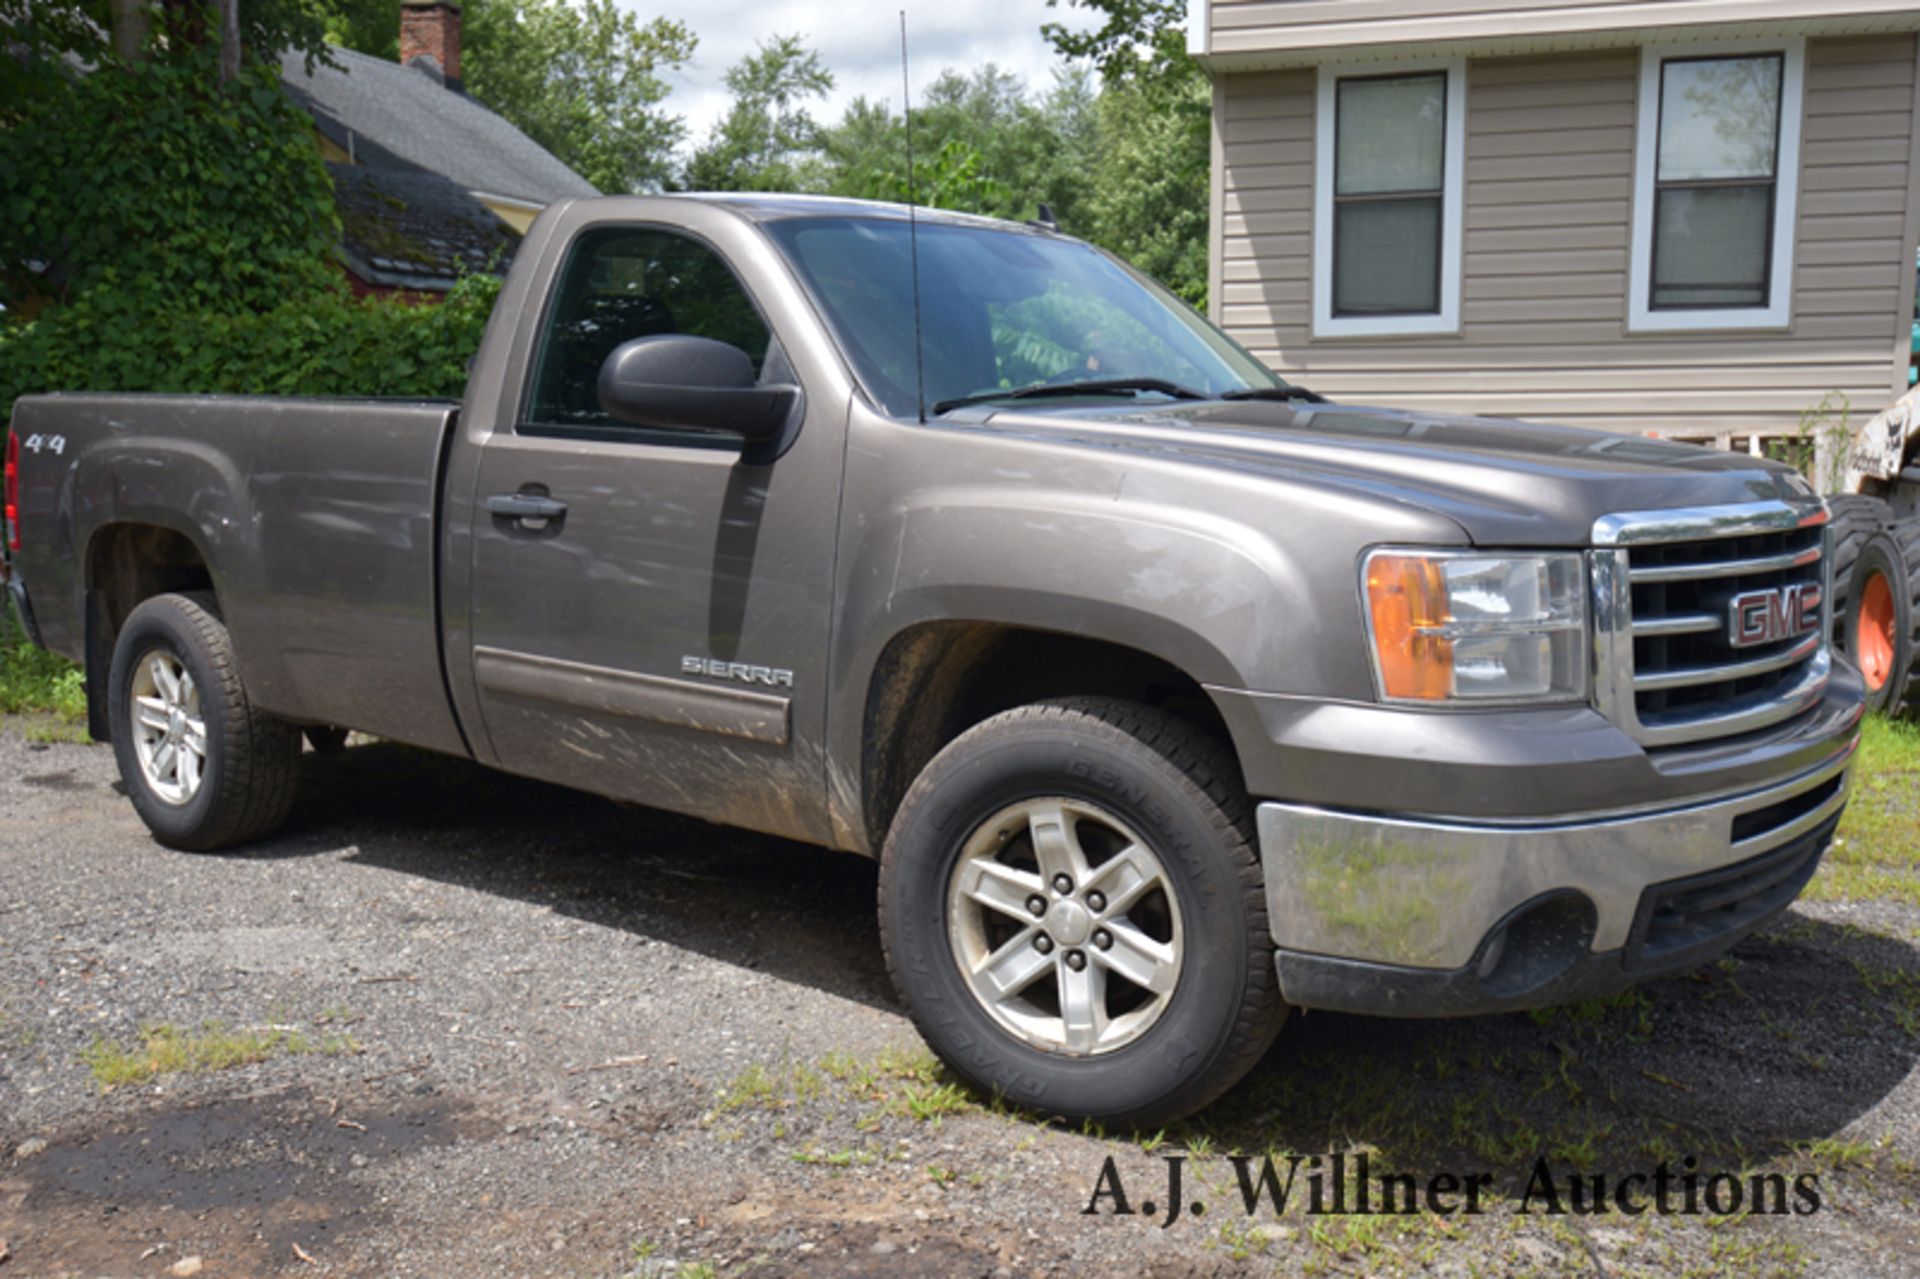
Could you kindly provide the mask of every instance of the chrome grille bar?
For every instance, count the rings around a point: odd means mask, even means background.
[[[1822,644],[1822,637],[1816,633],[1786,652],[1740,662],[1713,666],[1683,667],[1651,674],[1635,674],[1634,686],[1637,691],[1653,691],[1686,687],[1747,678],[1797,664],[1812,656]]]
[[[1821,549],[1815,548],[1773,555],[1695,564],[1664,565],[1630,568],[1630,578],[1635,584],[1701,580],[1760,574],[1808,566],[1821,560]]]
[[[1693,633],[1710,632],[1726,624],[1726,619],[1717,615],[1706,613],[1684,613],[1655,618],[1638,620],[1632,623],[1632,632],[1635,637],[1654,636],[1666,636]]]
[[[1645,746],[1660,747],[1706,741],[1759,730],[1800,715],[1818,703],[1829,679],[1830,585],[1825,508],[1815,500],[1779,500],[1733,506],[1615,514],[1596,521],[1589,558],[1595,631],[1593,705]],[[1797,641],[1785,641],[1758,655],[1733,645],[1729,607],[1734,596],[1796,585],[1819,594],[1819,629]]]

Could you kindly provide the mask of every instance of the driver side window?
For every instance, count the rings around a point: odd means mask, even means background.
[[[663,334],[685,334],[726,342],[747,352],[758,376],[768,356],[772,334],[738,278],[714,249],[685,235],[658,228],[614,227],[585,231],[571,247],[545,320],[524,422],[533,426],[597,427],[618,425],[598,404],[597,382],[601,365],[616,347],[632,339]]]

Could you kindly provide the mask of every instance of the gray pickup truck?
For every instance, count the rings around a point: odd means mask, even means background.
[[[112,741],[132,804],[162,843],[202,850],[265,837],[290,813],[304,732],[364,731],[536,778],[879,858],[881,935],[904,1002],[927,1039],[960,1075],[1043,1112],[1153,1125],[1206,1104],[1262,1057],[1291,1006],[1402,1016],[1471,1015],[1586,997],[1702,962],[1784,908],[1812,875],[1840,817],[1862,712],[1861,679],[1830,651],[1826,510],[1801,477],[1767,461],[1616,434],[1336,405],[1286,382],[1124,263],[1050,229],[854,202],[743,196],[604,198],[550,208],[527,236],[487,330],[464,403],[60,394],[14,406],[7,500],[15,601],[38,642],[84,662],[93,734]]]

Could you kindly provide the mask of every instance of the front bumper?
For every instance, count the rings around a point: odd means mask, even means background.
[[[1274,802],[1258,807],[1258,826],[1282,995],[1301,1006],[1411,1017],[1493,1012],[1591,997],[1661,973],[1692,967],[1731,945],[1789,904],[1815,871],[1845,805],[1858,718],[1815,766],[1737,795],[1686,805],[1551,823],[1496,823],[1399,818]]]

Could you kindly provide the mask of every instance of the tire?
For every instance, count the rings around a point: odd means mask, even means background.
[[[919,1031],[950,1068],[979,1088],[1048,1115],[1154,1128],[1201,1108],[1241,1079],[1270,1046],[1284,1019],[1249,804],[1230,754],[1191,726],[1158,711],[1119,700],[1076,698],[1034,704],[1000,714],[967,731],[936,755],[902,800],[883,852],[879,894],[881,935],[891,973]],[[962,965],[990,955],[982,970],[1035,971],[1030,984],[1013,983],[990,1004]],[[1060,1004],[1091,985],[1107,1020],[1082,1019],[1075,1033]],[[1062,865],[1093,868],[1063,893],[1053,878]],[[1155,888],[1124,904],[1128,884],[1144,881],[1156,871]],[[967,884],[992,889],[999,905],[983,906]]]
[[[1833,523],[1833,577],[1836,644],[1863,673],[1869,711],[1897,710],[1905,696],[1913,665],[1912,578],[1898,542],[1889,531],[1891,511],[1877,498],[1849,495],[1828,499]]]
[[[254,708],[242,684],[229,634],[217,615],[211,594],[164,594],[144,601],[128,616],[116,642],[109,679],[109,702],[115,755],[126,790],[137,812],[159,843],[186,851],[209,851],[259,839],[281,826],[291,810],[298,778],[299,729]],[[147,717],[147,732],[133,718],[137,706]],[[174,682],[175,695],[167,691],[168,674]]]
[[[1895,544],[1908,583],[1907,608],[1908,662],[1903,675],[1890,691],[1887,710],[1891,714],[1920,720],[1920,515],[1893,522],[1888,532]]]
[[[1872,533],[1884,530],[1891,521],[1891,509],[1882,499],[1868,496],[1846,494],[1827,497],[1826,503],[1830,518],[1833,546],[1834,579],[1837,590],[1841,589],[1865,539]]]

